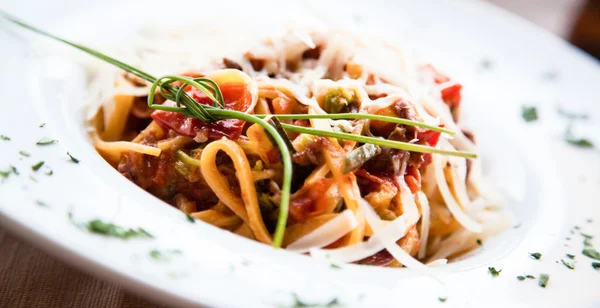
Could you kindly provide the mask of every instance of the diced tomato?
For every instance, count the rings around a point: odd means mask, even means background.
[[[152,118],[160,125],[168,129],[172,129],[179,134],[187,136],[194,137],[203,130],[207,131],[209,140],[216,140],[225,137],[236,140],[240,135],[245,122],[240,120],[232,119],[221,120],[211,123],[205,123],[198,119],[194,118],[189,118],[179,113],[157,110],[152,113]],[[243,83],[228,83],[230,84],[219,85],[223,96],[226,109],[241,111],[246,111],[252,105],[252,96]],[[189,86],[185,89],[187,94],[200,104],[207,105],[213,105],[212,100],[199,90]]]
[[[450,107],[459,107],[461,100],[461,94],[460,92],[462,88],[461,84],[456,83],[452,85],[441,90],[441,95],[444,102]],[[425,70],[432,72],[435,84],[440,84],[445,83],[451,81],[451,79],[445,75],[436,70],[430,63],[424,66]]]
[[[431,146],[435,147],[437,144],[441,135],[441,132],[434,131],[430,130],[426,130],[422,131],[419,131],[417,135],[418,140],[423,140],[425,141]]]
[[[290,202],[290,207],[289,212],[291,217],[298,222],[306,219],[311,216],[320,214],[326,208],[328,201],[325,193],[329,188],[333,182],[333,179],[329,178],[323,178],[316,181],[310,186],[303,186],[294,196]]]
[[[461,93],[462,85],[459,84],[455,84],[441,90],[442,99],[448,106],[452,107],[456,107],[460,105],[461,99]]]

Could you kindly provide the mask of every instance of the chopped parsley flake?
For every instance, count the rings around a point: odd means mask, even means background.
[[[535,276],[531,275],[526,275],[525,277],[529,279],[535,279]]]
[[[330,267],[334,269],[341,269],[341,267],[339,265],[335,264],[331,263],[333,264],[330,264]]]
[[[135,229],[122,227],[114,224],[105,222],[99,219],[95,219],[90,221],[86,223],[80,224],[74,222],[72,213],[70,211],[68,214],[69,219],[76,225],[82,228],[86,229],[90,232],[108,236],[115,237],[123,239],[127,239],[135,237],[144,238],[152,238],[152,235],[143,229],[139,228]]]
[[[479,246],[483,246],[481,245],[483,244],[481,239],[477,239],[476,242]]]
[[[48,145],[52,144],[59,141],[50,138],[48,137],[43,137],[35,144],[40,145]]]
[[[155,249],[151,251],[150,251],[149,255],[154,259],[159,260],[168,260],[170,255],[181,254],[181,251],[177,249],[167,250],[166,250],[163,252]]]
[[[589,140],[584,138],[579,138],[572,135],[571,131],[571,127],[568,127],[565,132],[564,136],[564,140],[569,144],[580,148],[592,148],[594,147],[593,143]]]
[[[583,249],[582,254],[586,256],[596,260],[600,260],[600,253],[592,247],[588,247],[590,246],[587,247]]]
[[[311,307],[316,308],[322,308],[339,307],[340,305],[337,298],[335,298],[329,302],[324,304],[310,304],[300,300],[297,294],[293,293],[294,300],[294,304],[290,307],[294,308],[307,307],[307,308]]]
[[[39,182],[32,176],[29,176],[29,179],[34,182],[37,183]]]
[[[49,176],[53,175],[53,170],[51,169],[49,170],[45,173],[45,174]]]
[[[538,285],[541,287],[546,288],[547,285],[549,280],[549,275],[547,274],[540,274],[539,281],[538,280]]]
[[[12,172],[12,170],[8,170],[10,171],[0,171],[0,177],[2,177],[4,179],[9,177]]]
[[[559,77],[559,73],[555,71],[549,71],[542,73],[541,78],[545,81],[556,81]]]
[[[575,268],[575,264],[572,262],[565,261],[564,259],[561,259],[561,263],[567,267],[568,268],[572,270]]]
[[[493,267],[488,267],[488,270],[491,275],[495,277],[495,276],[499,276],[501,271],[503,270],[497,270]]]
[[[71,161],[77,164],[81,161],[80,160],[74,157],[68,152],[66,154],[68,155]]]
[[[33,171],[37,171],[44,165],[44,161],[39,161],[39,162],[31,166],[31,168]]]
[[[596,270],[600,270],[600,262],[592,262],[592,264],[591,264],[594,269]]]
[[[10,165],[10,168],[12,172],[16,175],[19,175],[18,169],[14,166],[12,165]]]
[[[558,107],[557,111],[559,115],[563,117],[564,118],[571,120],[586,120],[590,117],[586,114],[581,114],[575,113],[568,111],[565,110],[560,107]]]
[[[522,118],[527,122],[532,122],[537,120],[538,119],[537,108],[534,106],[522,106]]]
[[[593,237],[593,236],[580,232],[580,235],[584,237],[586,239],[592,239]]]
[[[520,281],[522,281],[526,279],[526,277],[522,276],[517,276],[517,279]]]
[[[485,70],[489,70],[489,69],[493,68],[493,62],[491,60],[487,59],[483,59],[480,63],[480,67]]]
[[[571,254],[566,254],[566,256],[570,259],[575,259],[575,255]]]
[[[447,298],[448,297],[438,297],[439,302],[443,302],[442,303],[446,302]]]
[[[27,152],[21,150],[20,152],[19,150],[19,154],[25,157],[30,157],[30,154]]]
[[[37,127],[41,128],[45,127],[46,123],[44,122],[38,125],[40,126]]]
[[[4,135],[0,135],[0,139],[5,141],[9,141],[12,139],[10,138],[9,137]]]
[[[36,205],[37,205],[41,207],[49,207],[48,204],[47,204],[44,202],[40,200],[37,200],[35,201]]]
[[[529,253],[530,257],[534,259],[539,260],[542,256],[542,254],[537,252],[535,253]]]
[[[187,214],[185,214],[188,221],[192,223],[195,223],[195,219],[190,215],[186,213]]]
[[[163,259],[166,257],[159,251],[157,250],[153,250],[149,252],[150,256],[154,259]]]

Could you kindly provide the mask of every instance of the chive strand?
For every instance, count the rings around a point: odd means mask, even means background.
[[[156,78],[151,75],[144,72],[138,69],[118,60],[112,58],[104,54],[94,50],[87,47],[64,39],[42,30],[27,24],[23,22],[9,14],[1,10],[0,11],[0,15],[6,19],[18,25],[28,29],[32,31],[42,35],[64,43],[89,54],[95,57],[112,64],[122,69],[150,82],[153,82]]]
[[[477,154],[469,152],[445,150],[433,147],[409,143],[370,137],[339,132],[334,132],[319,130],[312,128],[308,128],[300,126],[291,125],[282,123],[282,127],[287,130],[300,133],[304,133],[314,135],[354,141],[358,142],[372,144],[392,148],[415,152],[426,153],[432,153],[469,158],[477,158]]]
[[[342,113],[338,114],[284,114],[262,115],[254,115],[261,118],[268,116],[273,116],[282,119],[364,119],[381,121],[402,124],[424,128],[434,131],[445,133],[452,136],[456,134],[454,131],[442,127],[402,118],[370,114],[360,113]]]

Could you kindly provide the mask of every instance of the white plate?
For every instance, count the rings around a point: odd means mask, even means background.
[[[478,1],[428,1],[376,1],[344,2],[344,11],[339,3],[317,3],[331,14],[346,14],[363,28],[381,29],[410,43],[422,59],[428,59],[464,84],[464,105],[468,120],[481,141],[484,161],[499,188],[507,197],[506,204],[521,225],[488,242],[472,256],[442,268],[441,283],[407,269],[390,269],[351,265],[334,268],[329,264],[246,240],[203,223],[190,223],[183,214],[159,201],[118,174],[95,153],[83,128],[82,99],[85,88],[85,75],[81,67],[67,59],[41,57],[26,46],[26,41],[37,37],[0,22],[1,66],[0,134],[11,136],[11,141],[0,141],[0,170],[13,165],[21,172],[0,184],[0,223],[52,254],[91,273],[165,304],[185,306],[202,305],[230,307],[293,307],[295,294],[304,302],[325,304],[336,298],[343,307],[384,306],[541,306],[600,306],[600,294],[592,289],[600,280],[600,273],[591,268],[591,259],[581,255],[583,237],[569,232],[574,225],[591,234],[598,230],[600,214],[595,195],[600,184],[600,161],[597,150],[580,150],[567,145],[561,138],[567,122],[556,115],[556,105],[589,113],[591,121],[576,124],[575,131],[600,144],[597,120],[600,116],[597,92],[600,76],[599,63],[555,37],[511,15]],[[116,7],[112,1],[88,3],[69,1],[42,2],[21,1],[9,4],[7,10],[37,25],[44,26],[67,37],[99,42],[123,39],[133,26],[152,21],[178,21],[193,16],[200,19],[207,14],[224,18],[233,14],[224,1],[211,5],[199,3],[150,5],[151,1],[131,1]],[[70,222],[68,212],[78,221],[100,218],[128,227],[142,227],[155,236],[151,239],[118,240],[87,233]],[[288,3],[270,6],[255,1],[235,3],[236,11],[258,16],[282,12],[298,17],[303,8]],[[537,105],[541,118],[537,123],[525,124],[520,115],[522,104]],[[550,273],[550,282],[544,290],[534,281],[517,281],[516,275]],[[170,249],[181,249],[181,254],[168,254],[167,260],[155,260],[148,254],[155,249],[165,252]],[[565,258],[565,253],[576,254],[575,271],[555,262]],[[56,145],[36,146],[36,141],[45,136],[60,140]],[[499,277],[491,278],[486,267],[503,269]],[[42,159],[46,165],[36,173],[29,167]],[[528,252],[542,252],[542,260],[529,259]],[[82,161],[78,165],[70,161],[66,151]],[[47,165],[55,172],[51,177],[44,174]],[[19,156],[20,149],[30,153],[31,157]],[[445,303],[438,302],[440,295],[449,297]],[[48,204],[46,208],[36,203],[37,199]]]

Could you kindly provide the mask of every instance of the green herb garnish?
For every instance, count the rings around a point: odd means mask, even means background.
[[[584,148],[592,148],[594,147],[593,143],[589,140],[584,138],[580,138],[573,136],[571,131],[571,127],[569,125],[566,130],[564,136],[564,140],[569,144],[577,147]]]
[[[20,152],[19,150],[19,154],[25,157],[30,157],[30,154],[27,152],[21,150]]]
[[[566,254],[566,256],[570,259],[575,259],[575,255],[571,254]]]
[[[591,264],[594,269],[596,270],[600,270],[600,262],[592,262],[592,264]]]
[[[37,183],[39,182],[32,176],[29,176],[29,179],[34,182]]]
[[[438,297],[439,302],[443,302],[442,303],[446,302],[447,298],[448,297]]]
[[[154,259],[164,259],[165,257],[160,251],[156,250],[151,250],[153,251],[150,251],[149,255]]]
[[[18,169],[14,166],[12,165],[10,165],[10,168],[12,172],[16,175],[19,175]]]
[[[320,308],[339,307],[339,303],[337,298],[332,299],[330,302],[323,304],[310,304],[303,301],[299,299],[298,295],[294,293],[293,295],[294,301],[293,305],[290,307],[294,308],[298,308],[302,307],[309,308]]]
[[[580,234],[583,238],[584,236],[584,239],[593,239],[593,236],[587,234],[582,232],[580,232]]]
[[[45,127],[46,123],[44,122],[38,125],[40,126],[37,127],[41,128]]]
[[[37,205],[41,207],[49,207],[46,203],[40,200],[37,200],[35,201],[36,205]]]
[[[4,179],[8,178],[12,172],[12,170],[7,170],[9,171],[0,171],[0,177],[2,177]]]
[[[522,106],[522,117],[526,122],[530,122],[535,121],[538,119],[537,108],[533,106]]]
[[[491,275],[495,277],[495,276],[499,276],[501,271],[503,270],[497,270],[493,267],[488,267],[488,270]]]
[[[531,275],[526,275],[525,277],[529,279],[535,279],[535,276]]]
[[[520,281],[522,281],[526,279],[526,277],[522,276],[517,276],[517,279]]]
[[[206,123],[227,119],[236,119],[260,125],[273,139],[280,150],[283,166],[283,174],[279,215],[273,239],[273,246],[277,248],[281,246],[288,218],[292,175],[292,166],[291,155],[285,141],[275,128],[262,118],[268,115],[254,115],[239,111],[224,109],[224,100],[220,88],[213,80],[206,78],[195,78],[184,76],[168,75],[157,78],[139,69],[82,45],[61,38],[27,24],[0,10],[0,15],[9,21],[39,34],[71,46],[99,59],[118,67],[151,83],[147,101],[149,107],[153,109],[180,113],[188,117],[196,118]],[[281,124],[283,128],[289,131],[373,144],[410,151],[426,153],[436,153],[471,158],[478,157],[473,153],[444,150],[437,148],[376,138],[343,133],[326,131],[285,124]],[[184,90],[188,85],[202,92],[213,101],[212,106],[199,104],[187,94]],[[175,102],[177,106],[167,106],[154,103],[155,94],[159,90],[162,97]],[[352,117],[367,119],[385,120],[376,115],[358,114],[353,114]],[[55,143],[54,139],[40,140],[39,145]],[[322,115],[303,115],[315,119]],[[324,115],[329,119],[334,119],[336,115]],[[296,118],[303,118],[299,115],[286,115]],[[424,127],[423,123],[418,123],[414,126]],[[277,115],[277,118],[282,119],[285,115]],[[334,109],[342,105],[330,106]],[[180,86],[173,85],[178,81]],[[435,128],[437,132],[443,128]]]
[[[331,263],[333,264],[330,264],[330,267],[334,269],[341,269],[341,267],[339,265],[335,264]]]
[[[49,138],[50,137],[43,137],[35,144],[40,145],[49,145],[54,143],[58,141],[57,140]]]
[[[559,106],[557,109],[558,114],[563,117],[570,120],[586,120],[590,117],[586,114],[580,114],[567,111],[563,109]]]
[[[562,259],[560,260],[562,264],[566,266],[568,268],[572,270],[575,268],[575,264],[572,262],[564,261],[566,260]]]
[[[577,147],[584,148],[593,148],[594,146],[592,142],[587,139],[581,138],[565,138],[566,141],[570,144]]]
[[[49,170],[45,173],[45,174],[49,176],[53,175],[53,170],[51,169]]]
[[[542,73],[541,78],[545,81],[556,81],[559,77],[560,74],[556,71],[549,71]]]
[[[592,247],[588,246],[587,248],[586,246],[582,252],[582,254],[588,257],[596,260],[600,260],[600,254],[597,250]]]
[[[546,288],[547,285],[549,280],[549,275],[547,274],[540,274],[538,285],[541,287]]]
[[[477,239],[476,242],[479,246],[483,246],[481,245],[483,244],[481,239]]]
[[[186,213],[185,213],[187,220],[192,223],[195,223],[195,219],[190,215]]]
[[[483,59],[480,63],[480,67],[485,70],[488,70],[492,68],[493,66],[493,62],[489,59]]]
[[[177,249],[173,249],[161,251],[154,249],[149,252],[150,257],[157,260],[167,260],[173,255],[177,254],[181,254],[181,251]]]
[[[10,138],[9,137],[4,135],[0,135],[0,140],[9,141],[12,139]]]
[[[148,232],[141,228],[134,229],[130,228],[126,228],[116,225],[112,223],[108,223],[98,219],[94,219],[82,225],[88,230],[88,231],[99,234],[123,239],[127,239],[136,237],[143,238],[151,238],[152,236]]]
[[[42,161],[39,161],[39,162],[31,166],[31,168],[32,170],[37,172],[44,164],[46,162]]]
[[[80,160],[71,155],[68,151],[66,154],[68,155],[71,161],[77,164],[81,161]]]
[[[539,260],[542,256],[542,254],[537,252],[535,253],[529,253],[530,257],[534,259]]]

